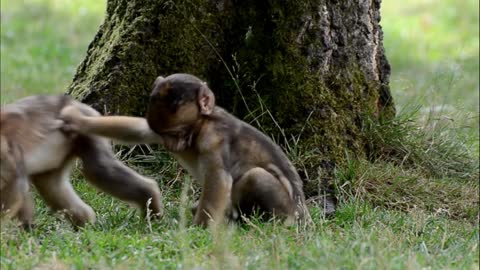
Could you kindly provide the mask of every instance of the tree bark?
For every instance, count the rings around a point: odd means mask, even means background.
[[[260,1],[250,0],[188,0],[168,1],[108,0],[105,20],[88,49],[87,56],[79,67],[67,93],[107,114],[143,115],[155,76],[180,72],[193,74],[207,81],[217,97],[218,104],[264,131],[290,150],[298,149],[302,153],[300,170],[307,176],[306,196],[318,194],[324,179],[330,179],[334,167],[345,162],[347,155],[351,158],[365,157],[367,151],[362,134],[362,118],[367,117],[379,118],[393,116],[395,112],[388,84],[390,68],[384,52],[380,22],[380,0],[283,0]]]

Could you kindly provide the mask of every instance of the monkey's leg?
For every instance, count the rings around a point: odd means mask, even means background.
[[[0,190],[0,216],[14,217],[18,219],[24,228],[29,229],[33,221],[33,201],[30,194],[28,190],[30,188],[28,187],[30,180],[27,178],[19,178],[5,186]]]
[[[69,180],[69,177],[71,169],[71,161],[66,163],[63,168],[51,171],[46,173],[38,174],[32,177],[32,181],[39,192],[49,206],[55,211],[65,211],[72,224],[76,226],[82,226],[88,222],[94,223],[95,219],[95,214],[91,207],[81,200],[74,190]]]
[[[8,185],[3,187],[0,191],[0,209],[1,217],[5,216],[9,218],[12,218],[18,215],[18,213],[22,206],[24,201],[23,193],[17,184],[18,183],[11,183]]]
[[[31,229],[33,225],[34,209],[34,204],[32,196],[29,192],[26,192],[23,197],[23,203],[17,214],[17,218],[21,223],[23,228],[27,230]]]
[[[285,222],[289,224],[295,219],[294,211],[295,207],[294,202],[283,185],[280,180],[270,173],[262,168],[256,167],[248,171],[235,183],[234,183],[232,195],[232,204],[240,210],[243,215],[250,216],[256,208],[265,213],[267,217],[274,216],[285,218]]]
[[[77,148],[76,152],[83,162],[83,172],[88,181],[103,191],[122,200],[136,204],[143,209],[145,214],[149,211],[153,216],[161,216],[163,210],[160,191],[156,182],[153,180],[142,176],[116,159],[113,154],[107,141],[99,138],[81,136],[77,140]]]

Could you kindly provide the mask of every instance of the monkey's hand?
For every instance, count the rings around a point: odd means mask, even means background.
[[[72,132],[84,135],[94,135],[106,137],[126,144],[157,143],[163,144],[163,138],[152,130],[151,130],[145,118],[125,116],[89,116],[85,115],[74,106],[66,106],[60,113],[60,119],[64,121],[62,128],[63,132]]]
[[[60,113],[60,119],[63,120],[63,124],[61,128],[64,132],[71,133],[77,133],[84,134],[88,133],[88,127],[84,124],[85,120],[85,117],[80,110],[73,106],[66,106]]]

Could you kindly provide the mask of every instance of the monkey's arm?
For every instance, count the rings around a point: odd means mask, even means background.
[[[60,118],[64,121],[63,130],[69,132],[74,132],[86,135],[93,134],[106,137],[123,142],[128,143],[140,144],[157,143],[163,143],[162,138],[152,130],[150,128],[145,118],[138,117],[118,116],[84,116],[79,110],[73,106],[68,106],[61,111]]]
[[[205,226],[212,222],[215,224],[221,223],[225,215],[225,212],[230,202],[230,197],[233,181],[231,176],[224,168],[220,160],[221,157],[214,154],[207,155],[203,155],[198,159],[201,160],[201,171],[203,182],[202,192],[194,219],[194,224],[198,225]]]

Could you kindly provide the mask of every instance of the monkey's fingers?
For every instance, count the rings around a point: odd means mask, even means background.
[[[71,139],[72,139],[76,138],[79,134],[78,130],[78,126],[74,124],[68,123],[62,120],[58,120],[60,125],[59,125],[58,129],[62,131],[64,134],[66,136]]]
[[[66,133],[73,132],[76,130],[75,125],[71,125],[70,123],[64,122],[63,123],[61,127],[60,125],[60,130],[64,131],[62,132],[68,132]]]
[[[65,135],[71,139],[73,139],[77,137],[80,133],[77,130],[75,126],[67,125],[63,125],[61,129]]]
[[[49,128],[49,131],[57,130],[58,129],[62,130],[62,129],[65,124],[65,122],[63,120],[59,119],[54,119],[52,123]]]
[[[59,117],[59,120],[62,121],[62,125],[61,129],[66,132],[79,132],[81,128],[80,121],[80,120],[83,116],[83,115],[78,109],[73,106],[68,106],[61,110]]]
[[[64,121],[68,123],[72,123],[76,122],[83,117],[83,115],[81,111],[77,108],[73,106],[68,106],[64,108],[63,108],[60,113],[59,118]]]

